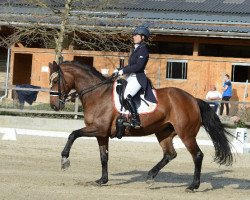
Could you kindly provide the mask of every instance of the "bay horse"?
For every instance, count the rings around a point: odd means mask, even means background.
[[[215,161],[220,164],[231,165],[233,161],[233,157],[228,136],[232,136],[223,126],[219,118],[216,114],[205,101],[194,97],[188,93],[180,89],[172,87],[156,89],[158,100],[158,105],[155,112],[140,116],[141,122],[141,129],[127,128],[123,136],[146,136],[154,133],[163,151],[163,158],[148,172],[147,181],[151,183],[162,168],[177,156],[176,152],[173,145],[173,138],[177,135],[181,139],[185,146],[192,156],[194,164],[194,173],[193,180],[190,185],[185,190],[191,192],[200,187],[200,178],[203,158],[203,154],[198,145],[196,140],[196,136],[201,126],[203,126],[212,140],[215,150]],[[80,63],[66,61],[58,65],[56,62],[50,63],[50,82],[51,86],[50,99],[50,104],[53,109],[57,111],[63,109],[65,101],[72,89],[75,89],[78,94],[82,104],[84,113],[84,120],[86,127],[73,131],[69,136],[66,144],[61,154],[61,165],[62,169],[66,169],[70,166],[69,155],[73,142],[80,137],[96,137],[99,146],[102,171],[101,178],[95,182],[100,185],[108,183],[108,150],[109,138],[113,138],[116,133],[115,122],[119,114],[114,107],[112,100],[113,85],[109,78],[105,77],[93,67],[81,65]]]

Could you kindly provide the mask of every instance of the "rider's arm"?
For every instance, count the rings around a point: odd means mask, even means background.
[[[148,61],[149,55],[147,48],[142,48],[138,50],[137,55],[137,59],[135,64],[125,66],[123,69],[123,73],[126,74],[132,73],[136,73],[141,71],[142,72],[145,68]]]

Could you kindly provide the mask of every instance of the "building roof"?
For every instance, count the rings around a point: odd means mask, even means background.
[[[250,14],[250,1],[248,0],[146,0],[148,1],[142,0],[135,0],[137,1],[132,1],[132,3],[121,3],[125,1],[122,1],[114,5],[114,8],[120,8],[130,10],[152,11],[175,12],[189,12],[202,13],[237,14]]]
[[[101,11],[95,11],[90,9],[86,11],[86,3],[91,3],[93,9],[97,0],[87,0],[74,3],[70,18],[71,23],[75,24],[80,28],[99,26],[109,29],[122,29],[126,28],[131,29],[136,24],[145,25],[149,27],[153,33],[162,34],[175,34],[199,36],[224,37],[233,37],[250,39],[250,0],[129,0],[120,0],[112,1],[103,7]],[[38,23],[50,26],[58,26],[60,19],[55,13],[60,11],[64,6],[61,0],[42,0],[49,5],[45,6],[31,4],[29,0],[0,0],[0,25],[14,24],[17,25],[27,25],[30,23]],[[88,16],[88,19],[81,17]]]

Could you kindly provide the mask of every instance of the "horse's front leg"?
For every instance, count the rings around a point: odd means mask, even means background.
[[[102,138],[104,137],[97,137],[97,139],[99,146],[100,152],[100,156],[102,168],[102,175],[100,179],[95,182],[99,185],[106,184],[108,181],[108,147],[109,139],[108,137]]]
[[[68,140],[62,152],[61,153],[62,158],[61,161],[61,166],[62,170],[66,170],[70,166],[70,162],[68,158],[69,156],[70,150],[74,142],[78,137],[82,137],[84,136],[89,137],[98,136],[97,128],[93,127],[85,127],[81,129],[79,129],[74,131],[69,135]]]

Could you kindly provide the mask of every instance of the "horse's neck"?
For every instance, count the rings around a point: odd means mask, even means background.
[[[112,87],[109,85],[105,85],[107,84],[103,85],[90,92],[85,94],[80,97],[82,104],[83,108],[88,107],[88,105],[95,106],[97,106],[103,102],[107,103],[105,104],[110,104],[112,101]]]
[[[76,73],[74,74],[75,80],[75,89],[76,89],[78,93],[82,91],[83,90],[93,87],[99,83],[103,81],[98,78],[92,75],[88,75],[88,76],[82,72],[82,74],[80,73]]]
[[[106,99],[106,97],[111,96],[112,96],[112,87],[109,85],[105,84],[95,88],[95,86],[103,82],[105,80],[102,80],[96,76],[92,74],[90,74],[85,71],[74,71],[73,76],[75,79],[74,88],[77,92],[78,93],[83,105],[83,106],[87,104],[86,103],[94,102],[98,102],[98,100]],[[85,92],[89,90],[91,90],[89,92],[85,93]]]

